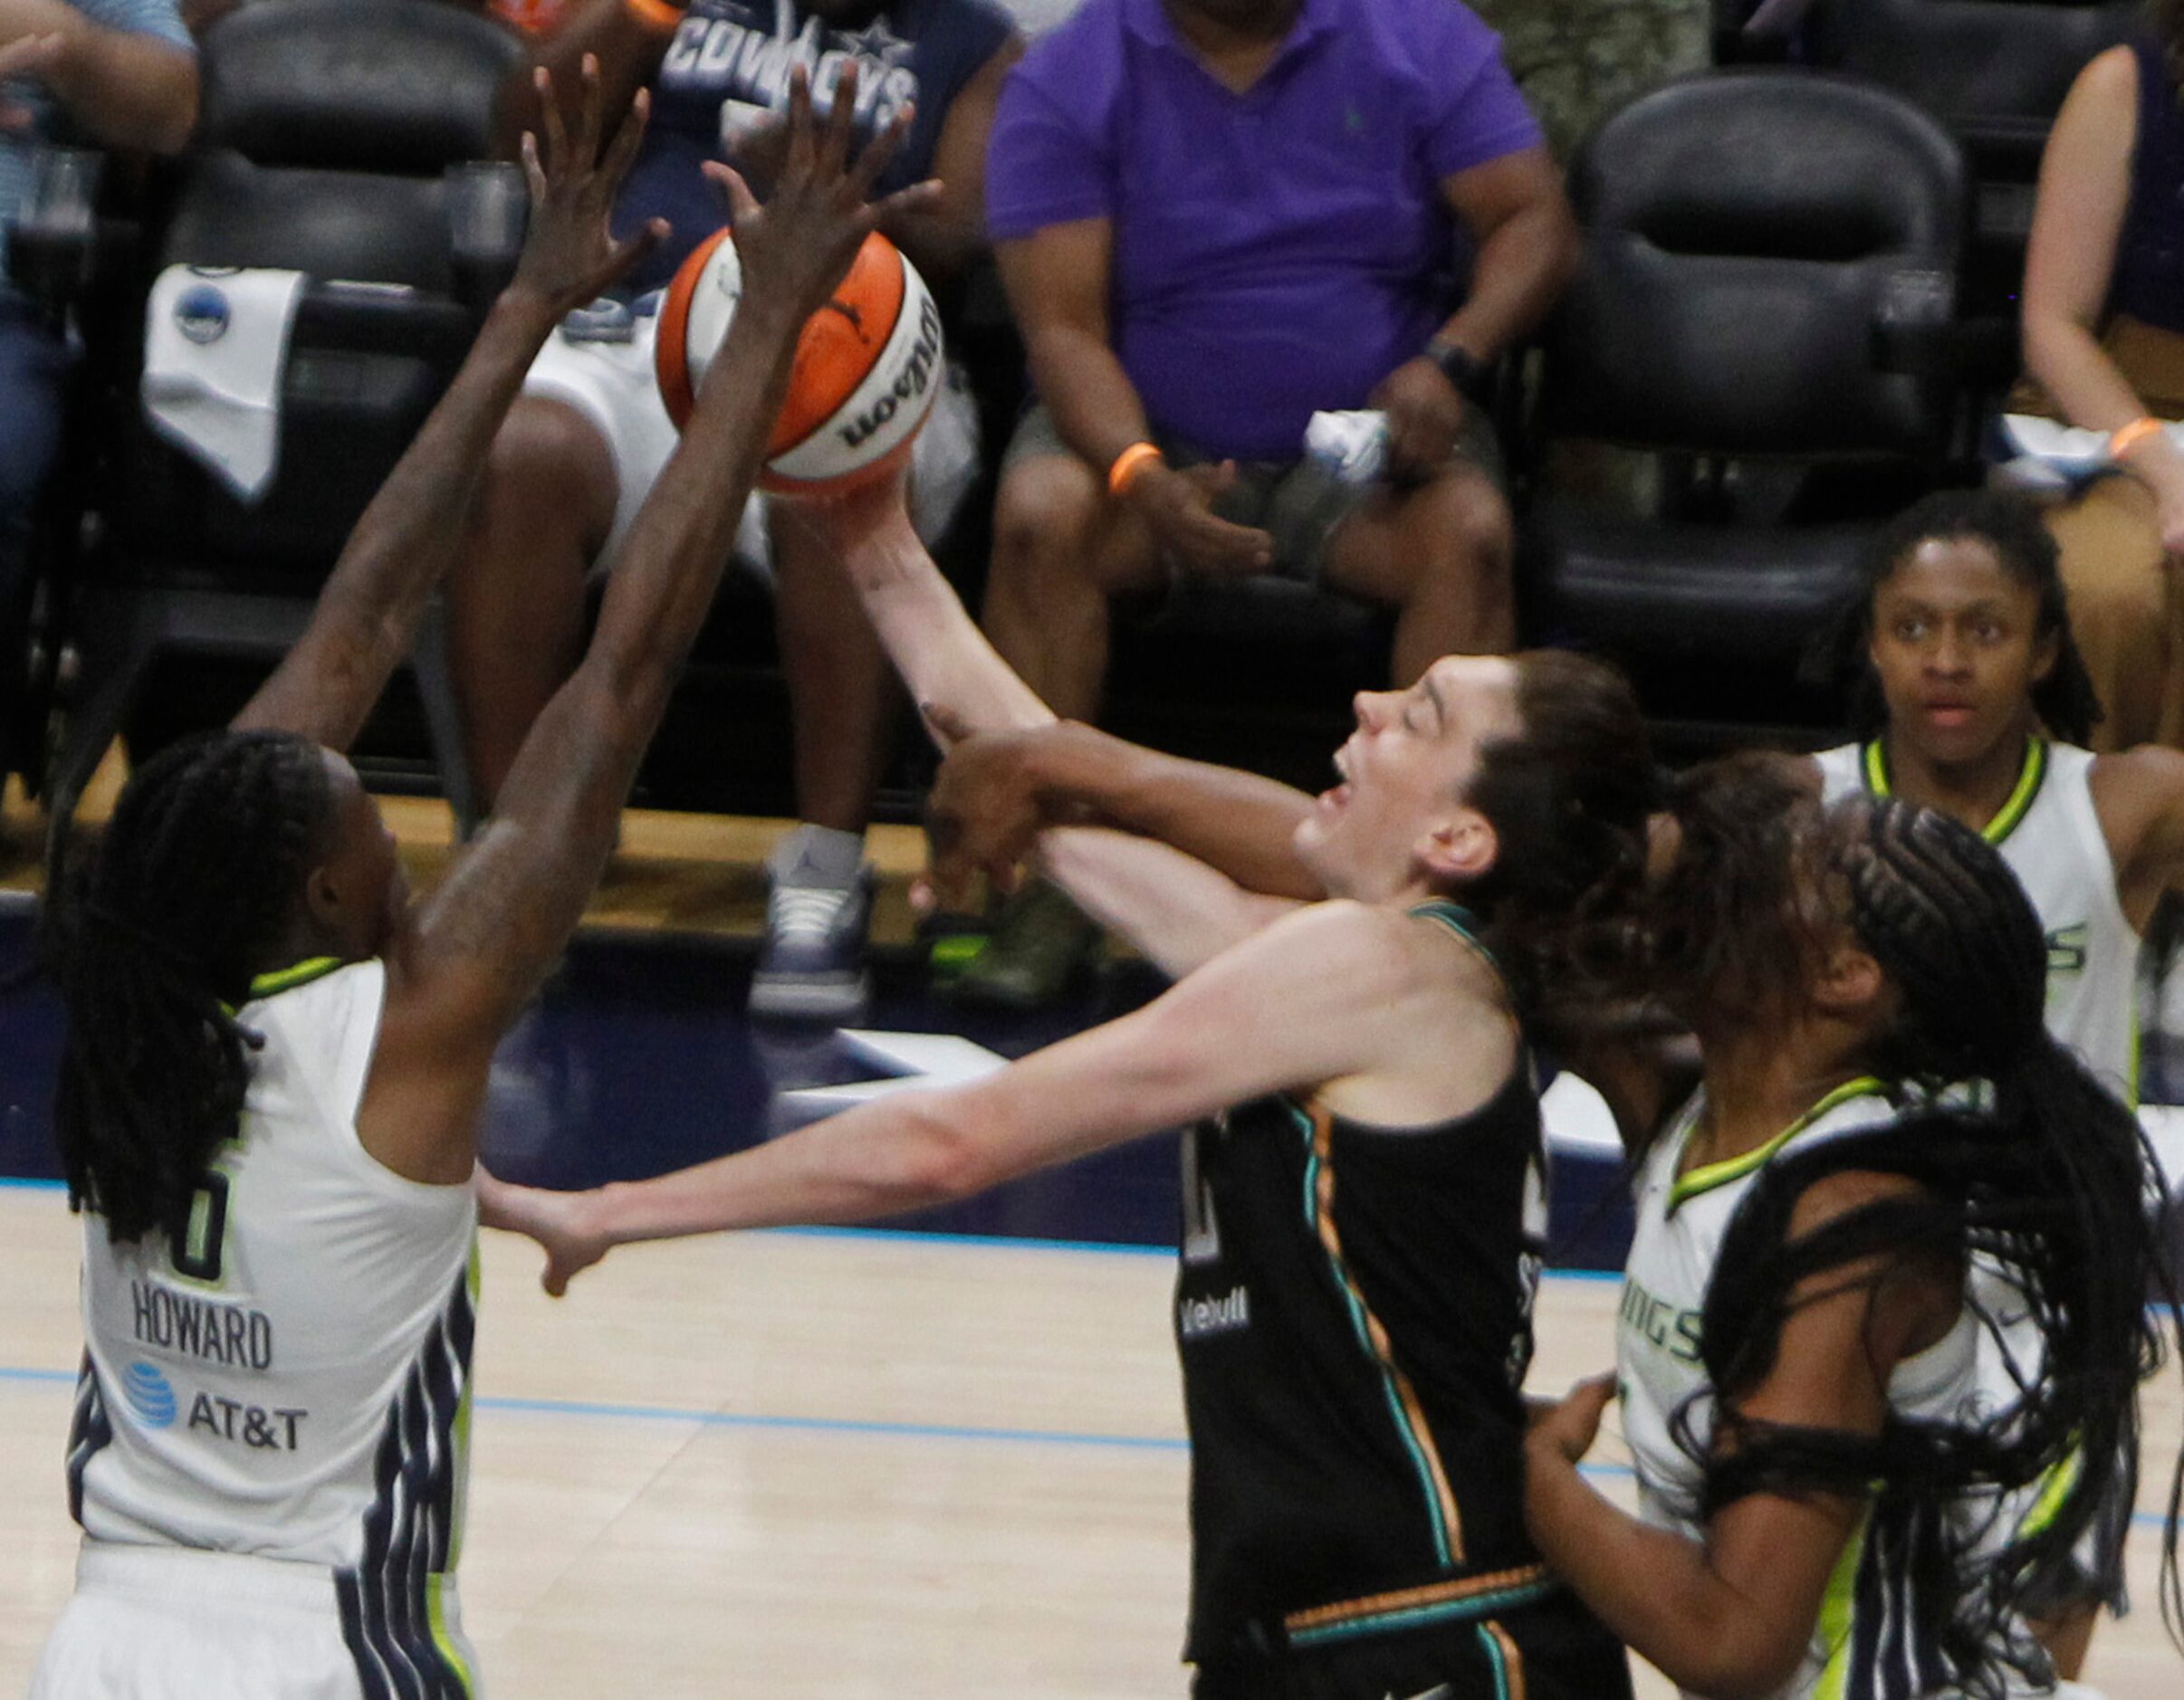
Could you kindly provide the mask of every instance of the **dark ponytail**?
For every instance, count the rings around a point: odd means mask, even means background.
[[[69,1016],[55,1103],[54,1131],[72,1206],[98,1211],[117,1243],[181,1227],[212,1152],[236,1132],[255,1040],[233,1017],[291,922],[303,878],[325,842],[333,793],[321,750],[289,733],[260,731],[196,736],[163,750],[133,774],[86,865],[71,869],[55,857],[42,925],[43,950]]]

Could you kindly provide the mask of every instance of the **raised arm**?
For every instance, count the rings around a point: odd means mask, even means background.
[[[1257,1096],[1404,1065],[1413,1051],[1425,1055],[1428,1070],[1444,1068],[1451,984],[1419,973],[1402,950],[1390,950],[1386,926],[1410,922],[1351,904],[1326,904],[1298,914],[1211,962],[1142,1010],[1044,1049],[972,1085],[894,1094],[752,1149],[653,1180],[570,1195],[482,1182],[488,1222],[531,1234],[549,1249],[546,1286],[558,1294],[571,1275],[618,1243],[800,1222],[857,1222],[968,1197],[1018,1176],[1191,1121]]]
[[[527,134],[525,156],[532,202],[532,224],[518,269],[448,390],[359,519],[327,581],[305,634],[232,723],[239,730],[273,728],[295,731],[333,750],[347,750],[409,650],[428,599],[453,564],[467,513],[492,443],[535,356],[563,313],[594,297],[660,239],[664,225],[618,245],[608,235],[608,209],[643,135],[648,107],[641,95],[602,158],[599,154],[601,101],[596,69],[588,62],[582,75],[581,114],[573,138],[564,133],[544,72],[536,78],[548,117],[543,154]]]
[[[883,208],[866,202],[870,184],[903,132],[899,124],[850,167],[848,98],[821,138],[811,122],[809,91],[800,71],[792,81],[793,146],[773,200],[762,210],[733,174],[714,166],[733,203],[744,287],[724,345],[708,370],[680,445],[654,486],[622,549],[587,656],[541,713],[518,753],[487,828],[415,917],[390,966],[389,1006],[360,1119],[419,1150],[420,1160],[468,1168],[472,1130],[493,1045],[567,943],[603,865],[641,756],[664,712],[672,683],[708,610],[788,382],[790,357],[801,325],[826,301]],[[931,192],[923,185],[903,195],[915,202]]]
[[[847,573],[893,663],[924,712],[928,728],[944,750],[973,732],[1036,732],[1057,725],[1052,713],[988,643],[911,528],[898,482],[876,484],[828,502],[782,510],[776,522],[809,526]],[[1228,876],[1175,849],[1103,833],[1073,835],[1073,844],[1052,845],[1047,868],[1058,884],[1097,917],[1125,933],[1169,973],[1183,973],[1292,906],[1242,892]]]

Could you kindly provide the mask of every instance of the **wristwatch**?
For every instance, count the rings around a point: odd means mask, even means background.
[[[1469,400],[1479,400],[1485,387],[1487,367],[1475,354],[1460,343],[1437,335],[1428,341],[1423,352],[1455,388]]]

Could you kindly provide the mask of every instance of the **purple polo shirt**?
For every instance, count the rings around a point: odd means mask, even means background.
[[[1020,238],[1049,225],[1100,217],[1114,221],[1111,339],[1154,425],[1217,457],[1294,460],[1314,410],[1359,408],[1384,376],[1417,353],[1452,307],[1457,228],[1439,186],[1447,177],[1541,143],[1541,133],[1501,62],[1497,35],[1456,0],[1308,0],[1274,63],[1243,96],[1233,95],[1203,69],[1158,0],[1087,0],[1068,22],[1036,43],[1007,80],[990,142],[986,187],[988,229],[997,242]]]

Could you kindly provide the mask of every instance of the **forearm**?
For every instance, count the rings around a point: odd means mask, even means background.
[[[1027,339],[1029,360],[1037,394],[1050,413],[1062,441],[1103,476],[1124,450],[1152,436],[1141,397],[1102,332],[1069,326],[1057,326],[1033,331]]]
[[[2026,368],[2072,424],[2092,429],[2111,432],[2147,414],[2148,409],[2128,379],[2103,348],[2089,328],[2064,315],[2026,311],[2021,327]]]
[[[1094,827],[1049,828],[1039,837],[1038,853],[1043,872],[1090,915],[1121,933],[1172,979],[1178,979],[1297,907],[1295,902],[1250,893],[1215,869],[1164,845],[1142,837]]]
[[[186,146],[195,127],[199,96],[196,56],[171,42],[144,33],[102,28],[70,6],[56,6],[56,26],[67,41],[60,59],[44,79],[59,103],[98,140],[110,145],[171,155]]]
[[[654,484],[616,559],[585,666],[599,669],[614,697],[627,700],[666,690],[698,634],[731,553],[740,520],[762,461],[769,432],[787,393],[790,356],[800,323],[788,305],[746,295],[699,394],[678,447]]]
[[[1610,1504],[1582,1479],[1575,1463],[1535,1442],[1527,1446],[1526,1515],[1528,1529],[1544,1559],[1614,1634],[1681,1686],[1719,1700],[1769,1695],[1791,1676],[1795,1663],[1754,1645],[1752,1603],[1711,1570],[1705,1546],[1674,1532],[1650,1527]]]
[[[890,493],[882,507],[871,500],[857,501],[854,511],[814,518],[790,513],[781,516],[789,522],[825,526],[829,517],[847,536],[823,540],[839,553],[841,565],[895,669],[916,704],[937,711],[969,731],[993,731],[1042,726],[1053,721],[1053,713],[995,651],[918,539],[898,499]]]
[[[1041,795],[1058,812],[1071,808],[1087,811],[1097,819],[1173,846],[1250,893],[1314,902],[1327,893],[1293,849],[1295,831],[1312,808],[1312,799],[1290,787],[1242,770],[1178,758],[1135,745],[1082,723],[1068,722],[1043,740],[1037,752],[1037,783]]]
[[[1528,336],[1547,316],[1574,274],[1580,257],[1579,239],[1566,206],[1557,198],[1529,206],[1505,220],[1483,241],[1474,259],[1470,290],[1462,305],[1445,323],[1440,334],[1483,361],[1492,361]]]
[[[655,1179],[605,1187],[595,1202],[597,1229],[612,1244],[778,1226],[859,1223],[948,1201],[977,1189],[963,1138],[917,1093],[857,1107],[757,1147]]]
[[[278,725],[304,732],[330,748],[344,749],[352,741],[395,669],[407,654],[427,600],[451,567],[492,442],[556,318],[551,303],[512,290],[500,299],[449,388],[359,519],[330,577],[307,634],[235,722],[237,726]]]

